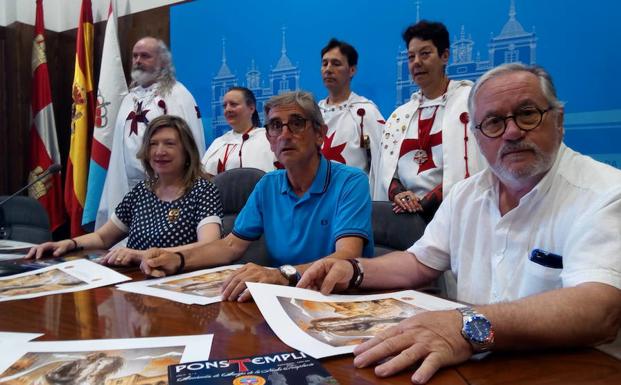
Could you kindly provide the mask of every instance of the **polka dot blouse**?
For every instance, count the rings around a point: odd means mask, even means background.
[[[144,250],[151,247],[173,247],[195,242],[197,241],[197,231],[200,226],[209,223],[216,223],[221,224],[223,210],[218,190],[215,185],[204,179],[198,179],[188,193],[171,202],[161,201],[152,190],[147,188],[144,181],[140,182],[128,193],[117,207],[111,219],[115,225],[128,233],[127,247],[140,250]]]

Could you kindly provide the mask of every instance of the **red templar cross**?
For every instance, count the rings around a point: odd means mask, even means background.
[[[325,157],[329,160],[333,160],[346,165],[346,161],[342,154],[343,151],[346,146],[346,142],[339,145],[332,147],[332,143],[334,139],[336,132],[335,132],[330,136],[325,135],[324,139],[324,143],[322,148],[322,152]]]
[[[146,109],[142,111],[142,102],[137,102],[137,111],[131,111],[128,115],[126,119],[127,121],[131,120],[130,128],[130,132],[128,136],[131,136],[133,132],[133,134],[138,135],[138,122],[145,123],[143,124],[148,124],[148,120],[145,115],[151,110]]]
[[[410,152],[415,150],[420,149],[424,150],[428,155],[427,159],[424,163],[420,164],[418,170],[417,175],[424,171],[437,167],[433,160],[431,149],[433,147],[442,144],[442,132],[437,132],[436,134],[431,134],[428,142],[425,148],[421,148],[420,144],[418,139],[405,139],[402,144],[400,151],[399,158]]]

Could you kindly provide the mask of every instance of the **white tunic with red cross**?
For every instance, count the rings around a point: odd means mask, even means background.
[[[382,115],[375,104],[369,100],[352,92],[346,102],[336,105],[328,104],[325,98],[318,103],[325,123],[328,127],[322,148],[322,153],[328,159],[361,169],[368,173],[370,164],[369,153],[373,156],[377,151],[384,122]]]
[[[207,150],[202,160],[203,167],[206,172],[212,175],[216,175],[233,168],[248,167],[256,168],[268,172],[275,169],[276,157],[270,148],[270,144],[266,137],[265,128],[261,127],[257,127],[244,134],[231,130],[219,137],[215,139]]]
[[[425,100],[420,92],[414,93],[410,101],[399,107],[390,115],[384,127],[378,153],[372,160],[370,179],[373,200],[388,200],[388,189],[393,178],[398,177],[406,187],[419,194],[424,194],[440,183],[445,197],[454,183],[481,170],[485,164],[473,136],[468,127],[467,98],[473,82],[463,81],[450,81],[446,92],[441,98],[434,100]],[[418,118],[422,101],[422,122],[430,118],[437,106],[436,114],[427,143],[418,143]],[[415,159],[420,162],[425,155],[429,158],[426,162],[416,163]],[[417,150],[425,150],[425,154]]]
[[[443,157],[442,136],[442,116],[444,112],[442,97],[431,100],[424,98],[413,119],[411,119],[399,152],[399,158],[394,177],[400,180],[401,184],[408,190],[421,197],[442,182]]]

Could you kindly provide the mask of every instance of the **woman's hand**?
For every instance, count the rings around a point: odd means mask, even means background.
[[[419,211],[424,211],[420,203],[420,199],[411,191],[404,191],[395,195],[392,203],[393,207],[393,212],[398,213],[396,214],[406,212],[413,213]]]
[[[57,257],[62,255],[70,251],[75,249],[77,245],[74,240],[70,239],[60,241],[56,242],[46,242],[42,244],[32,247],[24,258],[26,259],[30,259],[34,257],[35,259],[39,259],[45,256]]]
[[[139,265],[147,251],[140,250],[136,250],[128,248],[118,248],[112,250],[105,255],[100,261],[101,264],[108,265],[122,266]]]

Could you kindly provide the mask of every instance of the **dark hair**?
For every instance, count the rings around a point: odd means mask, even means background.
[[[336,38],[332,38],[328,43],[321,51],[321,59],[325,54],[325,53],[335,48],[339,48],[340,52],[347,58],[349,66],[356,66],[358,62],[358,54],[355,48],[351,45],[343,41],[337,40]]]
[[[254,106],[255,110],[252,116],[252,123],[254,127],[261,127],[261,124],[258,111],[257,112],[257,107],[256,98],[253,92],[249,89],[245,87],[233,86],[228,89],[226,93],[233,91],[237,91],[241,92],[244,98],[245,102],[247,106]]]
[[[150,164],[150,142],[152,137],[159,129],[166,128],[170,128],[174,129],[178,132],[186,160],[183,180],[186,190],[192,187],[196,179],[201,178],[205,178],[208,176],[203,171],[197,146],[191,130],[185,120],[177,116],[167,115],[162,115],[150,121],[144,134],[141,147],[136,156],[140,160],[147,174],[151,184],[157,180],[157,176]]]
[[[431,40],[437,49],[438,55],[442,55],[445,51],[449,49],[450,45],[449,33],[445,25],[439,22],[433,22],[425,20],[422,20],[415,24],[411,25],[403,32],[402,36],[407,48],[410,42],[413,38],[417,38],[421,40]]]

